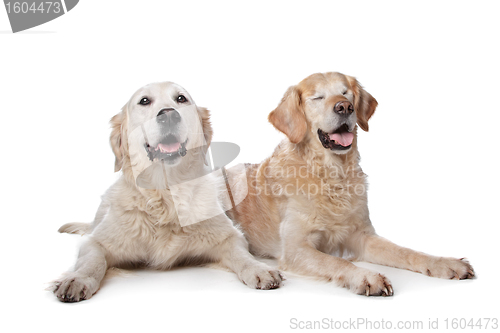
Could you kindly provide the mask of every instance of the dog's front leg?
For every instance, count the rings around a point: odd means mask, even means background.
[[[383,275],[357,266],[347,260],[327,254],[316,249],[314,239],[317,234],[314,230],[308,230],[306,223],[302,224],[299,216],[289,215],[282,223],[281,227],[282,249],[281,264],[284,269],[289,269],[303,275],[326,279],[350,290],[355,293],[368,296],[393,296],[393,291],[392,286],[389,280]]]
[[[471,265],[464,259],[457,259],[453,258],[432,256],[427,254],[399,246],[371,232],[360,232],[352,243],[357,243],[351,247],[354,253],[358,252],[359,259],[378,264],[415,271],[430,276],[449,279],[470,279],[474,277],[474,271]]]
[[[53,282],[52,289],[57,298],[63,302],[77,302],[83,300],[89,299],[92,295],[96,293],[105,274],[107,269],[107,264],[103,247],[90,238],[80,249],[78,258],[74,271],[65,273],[63,277]]]
[[[275,289],[281,286],[284,279],[283,275],[277,270],[272,268],[267,265],[256,260],[248,251],[248,243],[242,234],[234,228],[234,233],[218,245],[214,250],[216,256],[221,264],[236,273],[239,279],[246,285],[252,288],[259,289]]]

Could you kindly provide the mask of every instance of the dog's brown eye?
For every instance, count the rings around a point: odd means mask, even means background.
[[[187,102],[187,100],[185,96],[181,95],[180,94],[177,98],[177,102],[179,103],[183,103]]]
[[[343,92],[342,95],[346,95],[347,94],[347,90]]]
[[[140,106],[141,105],[147,105],[151,103],[151,102],[148,98],[144,97],[139,101]]]

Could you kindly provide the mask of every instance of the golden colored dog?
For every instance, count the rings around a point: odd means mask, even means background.
[[[358,127],[368,132],[368,121],[379,103],[352,77],[338,73],[312,74],[295,86],[289,88],[278,107],[270,113],[269,120],[276,128],[287,136],[279,145],[271,156],[258,165],[246,165],[246,174],[228,173],[233,182],[243,181],[245,177],[249,186],[249,193],[246,199],[231,211],[232,216],[244,230],[252,252],[258,255],[279,258],[283,268],[303,274],[326,279],[360,294],[389,296],[393,294],[393,289],[388,279],[382,275],[356,266],[341,256],[345,252],[365,261],[410,270],[431,276],[449,279],[468,279],[474,277],[474,272],[467,260],[432,256],[398,246],[376,234],[369,217],[366,189],[366,178],[360,167],[356,133]]]

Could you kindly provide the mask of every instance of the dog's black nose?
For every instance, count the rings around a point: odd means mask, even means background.
[[[175,125],[179,123],[181,119],[181,117],[179,113],[176,109],[172,108],[165,108],[161,110],[160,111],[156,118],[157,123],[164,125]]]
[[[335,104],[334,108],[334,112],[341,114],[345,114],[347,115],[351,114],[354,110],[353,105],[349,102],[351,101],[343,100],[345,101],[341,101]]]

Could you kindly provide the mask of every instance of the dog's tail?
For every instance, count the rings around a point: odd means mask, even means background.
[[[73,223],[67,223],[62,226],[58,229],[58,232],[62,233],[77,234],[83,235],[88,233],[92,231],[92,223],[71,222]]]
[[[103,200],[100,205],[97,211],[93,222],[89,223],[73,222],[65,224],[58,229],[58,232],[62,233],[77,234],[84,235],[92,232],[97,225],[102,222],[108,211],[110,206],[109,203]]]

